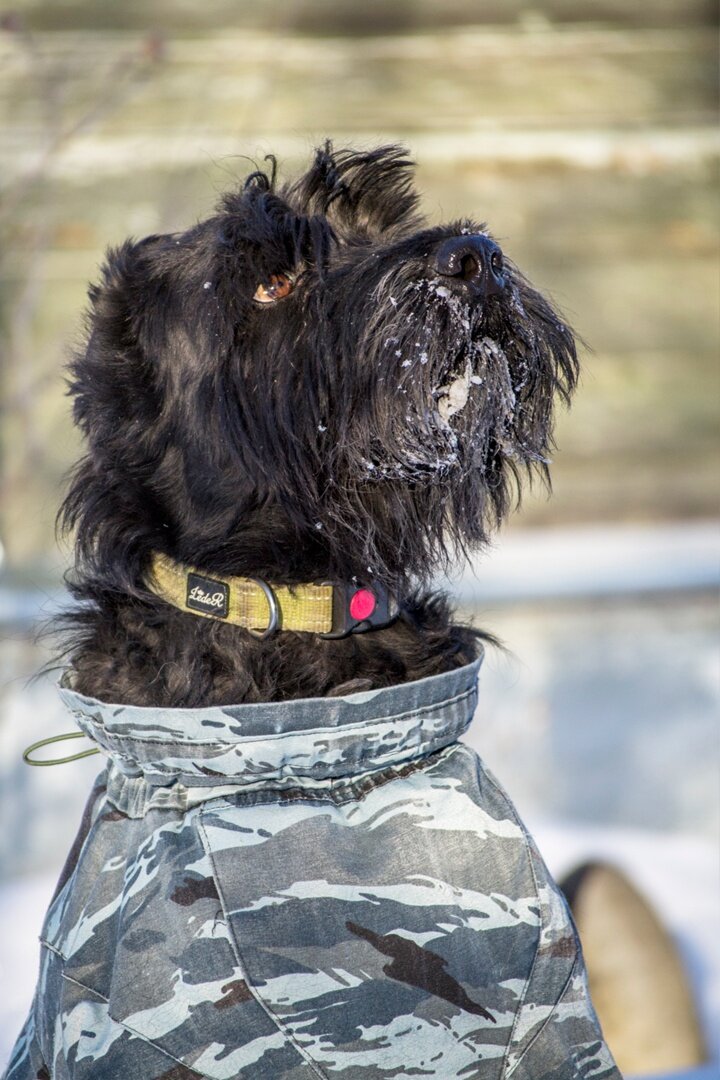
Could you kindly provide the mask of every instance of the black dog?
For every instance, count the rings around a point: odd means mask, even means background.
[[[530,286],[480,224],[466,220],[429,228],[418,215],[410,162],[396,146],[365,153],[334,152],[328,143],[299,181],[278,189],[274,170],[250,174],[242,189],[225,197],[216,215],[182,234],[152,236],[109,253],[101,284],[92,289],[88,348],[73,365],[74,414],[89,443],[62,511],[63,524],[77,527],[76,597],[85,602],[70,651],[77,689],[105,700],[177,706],[323,696],[422,678],[467,663],[477,652],[474,633],[451,624],[446,601],[422,588],[452,551],[481,544],[507,512],[523,475],[536,468],[546,474],[555,395],[567,400],[577,380],[577,358],[572,333],[544,297]],[[399,617],[387,628],[334,640],[288,631],[261,642],[240,627],[186,615],[157,597],[146,586],[153,551],[202,570],[214,579],[240,574],[283,585],[325,581],[374,586],[398,599]]]
[[[465,221],[430,229],[418,220],[408,161],[393,147],[359,155],[325,147],[299,182],[277,191],[274,173],[255,172],[214,217],[181,235],[149,238],[111,253],[101,285],[93,290],[88,349],[74,364],[75,412],[90,444],[63,509],[63,521],[78,528],[75,634],[61,694],[78,725],[108,756],[44,925],[40,985],[7,1079],[114,1080],[125,1075],[150,1080],[320,1080],[425,1076],[474,1080],[619,1080],[588,997],[582,957],[567,907],[505,794],[461,737],[474,716],[481,645],[475,632],[452,624],[445,599],[426,590],[431,573],[458,548],[482,543],[507,510],[524,470],[546,470],[554,397],[568,398],[578,374],[572,334],[541,295],[531,288],[480,225]]]

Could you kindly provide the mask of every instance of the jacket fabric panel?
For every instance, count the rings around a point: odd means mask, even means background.
[[[15,1050],[6,1080],[28,1080],[44,1068],[53,1080],[130,1075],[156,1080],[181,1077],[370,1080],[410,1076],[480,1080],[618,1078],[589,1001],[579,945],[567,907],[503,791],[470,749],[456,741],[474,714],[477,664],[420,682],[345,698],[197,710],[155,710],[106,705],[63,690],[78,722],[107,752],[110,764],[91,797],[79,843],[44,922],[40,982],[28,1025]]]

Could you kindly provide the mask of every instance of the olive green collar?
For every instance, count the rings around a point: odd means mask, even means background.
[[[326,637],[340,637],[386,626],[396,618],[399,608],[397,601],[381,586],[326,582],[291,585],[272,584],[260,578],[222,575],[175,562],[163,553],[154,553],[145,584],[152,593],[181,610],[199,616],[243,627],[255,636],[264,639],[281,630],[313,633]]]

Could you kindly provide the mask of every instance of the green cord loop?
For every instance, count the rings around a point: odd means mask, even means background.
[[[31,759],[30,754],[37,749],[61,741],[85,737],[85,733],[77,731],[54,736],[37,741],[24,750],[22,756],[25,763],[31,766],[46,767],[75,761],[100,752],[98,748],[89,749],[67,757],[43,761]]]

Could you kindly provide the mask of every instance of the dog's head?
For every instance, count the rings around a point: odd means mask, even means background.
[[[298,181],[278,188],[274,164],[249,176],[241,189],[224,197],[216,215],[181,234],[152,236],[109,253],[100,285],[92,288],[88,345],[72,366],[75,415],[90,444],[66,502],[65,521],[79,525],[80,554],[96,568],[136,581],[152,549],[210,569],[290,581],[362,576],[394,587],[428,575],[447,551],[483,542],[507,512],[522,475],[536,467],[546,472],[555,397],[569,398],[578,374],[573,334],[543,296],[531,287],[480,223],[464,220],[432,228],[418,216],[410,163],[399,148],[334,152],[327,144]]]

